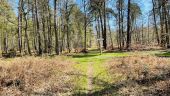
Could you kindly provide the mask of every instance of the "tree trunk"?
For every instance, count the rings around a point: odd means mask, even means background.
[[[156,18],[155,7],[156,4],[155,4],[154,0],[152,0],[153,8],[153,14],[154,20],[154,24],[156,35],[158,46],[160,43],[159,35],[158,31]]]
[[[127,50],[129,50],[131,46],[130,42],[131,44],[131,33],[130,31],[131,27],[130,29],[131,25],[130,14],[131,9],[130,11],[130,6],[131,0],[128,0],[128,11],[127,24]]]
[[[103,12],[104,16],[104,24],[103,37],[103,43],[104,49],[107,49],[107,34],[106,25],[107,27],[106,22],[106,1],[104,1],[104,8],[103,6],[104,10],[104,14]]]
[[[58,56],[60,54],[59,51],[60,53],[59,49],[59,45],[58,47],[59,43],[58,36],[57,23],[57,3],[56,5],[57,1],[58,0],[54,0],[54,25],[55,39],[55,51]]]
[[[35,0],[35,10],[36,24],[37,29],[38,43],[38,55],[42,55],[42,49],[41,46],[42,48],[41,44],[41,40],[40,27],[39,23],[38,10],[37,0]]]
[[[87,50],[87,20],[85,19],[87,19],[86,6],[86,0],[84,0],[84,51],[86,54]]]
[[[22,53],[22,10],[23,0],[19,0],[18,14],[18,46],[20,54]]]

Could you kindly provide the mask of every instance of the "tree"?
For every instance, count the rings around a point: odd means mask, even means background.
[[[153,12],[154,24],[156,35],[158,46],[160,43],[160,42],[158,30],[157,25],[156,17],[155,6],[156,6],[155,2],[156,4],[155,0],[152,0],[153,10],[152,9]]]
[[[107,49],[107,32],[106,28],[107,30],[106,25],[106,8],[107,10],[106,5],[106,0],[99,0],[101,1],[97,0],[90,0],[90,8],[89,8],[91,12],[96,14],[97,13],[96,17],[97,15],[100,21],[100,26],[102,31],[103,45],[104,49]]]
[[[55,51],[58,56],[60,54],[59,51],[60,53],[59,48],[59,42],[58,38],[57,25],[57,20],[56,20],[57,18],[56,14],[57,16],[57,11],[56,13],[57,9],[57,3],[56,5],[57,1],[58,0],[54,0],[54,25],[55,39]]]
[[[23,0],[19,0],[19,4],[17,5],[19,5],[18,10],[18,47],[21,55],[22,51],[22,12]]]
[[[118,21],[118,35],[119,41],[118,39],[119,43],[118,41],[119,45],[121,51],[124,46],[124,15],[123,11],[124,5],[124,0],[118,0],[117,2],[117,6],[116,6],[118,11],[117,15],[119,16],[116,17]]]
[[[38,55],[42,55],[42,47],[41,40],[40,27],[39,23],[38,10],[38,2],[39,1],[35,0],[35,12],[36,26],[37,33],[38,41]]]
[[[106,25],[107,27],[106,22],[106,0],[104,0],[103,3],[103,12],[104,16],[103,14],[104,24],[103,37],[103,43],[104,49],[107,49],[107,34]]]
[[[84,12],[84,51],[83,49],[84,53],[87,53],[87,7],[86,9],[87,5],[86,0],[83,0]]]
[[[130,18],[131,10],[131,0],[128,0],[128,11],[127,24],[127,45],[126,43],[127,47],[126,46],[127,50],[129,50],[131,46],[131,34],[130,30],[131,26]]]
[[[27,12],[26,10],[25,12],[24,5],[26,5],[26,4],[24,4],[22,6],[22,11],[25,24],[24,31],[25,29],[25,40],[27,47],[27,48],[29,55],[32,55],[29,42],[28,33],[27,28],[28,30],[28,22],[27,18],[28,18],[27,14],[29,13],[29,9],[27,8]],[[29,0],[27,2],[27,5],[28,7],[29,5]]]

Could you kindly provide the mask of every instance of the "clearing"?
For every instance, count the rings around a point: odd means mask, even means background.
[[[66,96],[70,95],[75,96],[98,96],[133,95],[149,95],[153,96],[162,94],[168,94],[170,82],[169,83],[170,71],[170,59],[168,58],[170,55],[166,50],[144,51],[120,52],[116,51],[110,52],[104,52],[101,56],[97,50],[90,50],[90,52],[86,54],[81,53],[73,54],[69,56],[47,57],[25,57],[10,59],[0,59],[0,72],[1,70],[0,78],[1,84],[0,91],[1,95],[7,94],[13,94],[15,93],[25,95],[31,94],[32,95],[51,96],[56,95]],[[156,90],[156,86],[159,86]]]

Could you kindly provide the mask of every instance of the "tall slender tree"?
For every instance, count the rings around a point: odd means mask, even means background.
[[[19,4],[17,5],[19,5],[18,10],[18,46],[20,54],[22,53],[22,12],[23,0],[19,0]]]
[[[131,25],[130,15],[131,13],[131,0],[128,0],[128,10],[127,23],[127,47],[125,47],[129,50],[131,46],[131,31],[130,33]]]
[[[57,26],[57,0],[54,0],[54,25],[55,39],[55,51],[58,56],[60,54],[59,47],[58,33]]]

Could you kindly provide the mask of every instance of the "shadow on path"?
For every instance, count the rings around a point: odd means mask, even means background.
[[[110,83],[102,80],[97,77],[93,77],[92,79],[96,82],[93,82],[94,85],[97,85],[103,87],[103,89],[95,91],[97,90],[95,89],[93,89],[91,93],[82,93],[84,92],[80,93],[82,92],[78,93],[74,93],[73,96],[104,96],[102,95],[106,96],[109,95],[107,96],[112,96],[114,95],[115,96],[119,94],[116,92],[120,91],[118,90],[124,87],[128,86],[128,84],[133,83],[135,83],[141,86],[151,86],[155,84],[156,82],[161,81],[167,80],[170,79],[170,70],[169,72],[159,75],[153,76],[155,77],[150,77],[138,80],[127,80],[115,83]],[[80,75],[82,76],[86,76],[88,78],[86,75]]]

